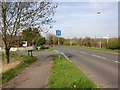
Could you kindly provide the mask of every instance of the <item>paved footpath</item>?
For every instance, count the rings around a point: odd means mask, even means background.
[[[35,53],[39,56],[36,56],[40,59],[39,60],[35,62],[29,67],[28,67],[12,80],[7,83],[7,84],[2,87],[4,88],[43,88],[47,87],[47,84],[50,72],[52,65],[52,57],[50,57],[50,56],[46,54],[47,55],[43,55],[39,53]]]

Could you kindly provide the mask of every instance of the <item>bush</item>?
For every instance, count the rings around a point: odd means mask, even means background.
[[[109,39],[109,41],[107,45],[107,49],[120,49],[119,43],[118,42],[118,38],[111,38],[113,39]]]

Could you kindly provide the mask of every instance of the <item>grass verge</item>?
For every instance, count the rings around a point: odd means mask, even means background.
[[[67,60],[66,59],[62,57],[60,60],[58,57],[59,56],[54,56],[53,61],[54,59],[54,63],[53,65],[51,74],[49,78],[48,87],[49,88],[89,88],[90,90],[96,88],[97,86],[90,80],[89,79],[85,74],[72,63]]]
[[[16,76],[24,69],[34,62],[35,61],[38,59],[35,57],[33,57],[22,55],[22,62],[15,67],[15,68],[7,70],[6,72],[2,74],[2,84],[4,84],[15,77]]]
[[[101,48],[89,47],[76,46],[66,46],[64,47],[76,48],[80,48],[92,50],[98,50],[107,52],[111,52],[120,53],[120,49],[113,49],[115,50],[111,49]]]
[[[92,50],[97,50],[109,52],[113,52],[120,53],[120,49],[113,49],[115,50],[111,49],[100,48],[96,48],[84,47],[84,48]]]
[[[48,48],[50,49],[46,49],[34,50],[34,51],[38,52],[42,52],[53,51],[55,49],[53,48]]]
[[[15,61],[17,59],[21,60],[22,58],[21,59],[22,55],[18,54],[10,53],[10,62]],[[2,57],[2,61],[5,62],[5,54],[3,52],[0,56],[1,59]]]

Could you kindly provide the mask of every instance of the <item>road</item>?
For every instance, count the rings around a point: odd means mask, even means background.
[[[78,66],[78,68],[82,69],[82,70],[92,81],[96,83],[98,87],[107,88],[118,88],[118,65],[120,62],[118,62],[118,54],[114,53],[109,53],[101,51],[91,50],[84,49],[72,48],[68,48],[62,47],[59,49],[58,50],[67,56],[72,62]],[[48,52],[33,52],[33,55],[38,57],[39,59],[42,55],[42,57],[46,57],[50,55],[54,55],[58,53],[58,52],[56,53],[55,51],[52,51]],[[27,52],[20,51],[18,52],[15,53],[23,54],[27,54]]]
[[[118,54],[114,53],[109,53],[101,51],[93,50],[82,49],[74,48],[66,48],[62,47],[61,49],[60,47],[60,52],[62,52],[74,63],[81,69],[85,72],[90,79],[98,85],[98,87],[107,88],[118,88],[118,65],[120,62],[118,62]]]

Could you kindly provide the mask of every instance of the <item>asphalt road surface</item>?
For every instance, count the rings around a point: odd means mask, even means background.
[[[98,87],[107,88],[118,88],[118,65],[120,62],[118,62],[118,54],[116,53],[109,53],[101,51],[93,50],[82,49],[74,48],[66,48],[62,47],[58,50],[61,50],[59,51],[65,54],[63,55],[65,55],[74,63],[81,69],[85,72],[90,79],[98,85]]]

